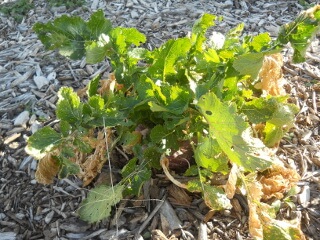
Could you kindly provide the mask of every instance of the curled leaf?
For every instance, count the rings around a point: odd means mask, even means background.
[[[182,188],[187,189],[187,185],[181,183],[174,178],[170,173],[168,169],[169,167],[169,160],[164,154],[161,158],[160,163],[162,167],[165,174],[169,180],[177,186]]]

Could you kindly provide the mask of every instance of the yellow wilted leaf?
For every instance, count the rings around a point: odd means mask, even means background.
[[[52,157],[55,155],[54,152],[46,154],[40,161],[39,161],[35,175],[37,182],[44,184],[50,184],[52,183],[54,178],[57,174],[59,170],[59,165],[56,160]]]
[[[261,81],[254,86],[258,89],[261,89],[266,92],[266,93],[274,96],[285,95],[286,95],[285,89],[283,87],[285,80],[284,80],[282,72],[283,60],[281,53],[275,53],[277,54],[268,55],[264,57],[264,59],[262,67],[259,73],[259,77]]]
[[[262,199],[265,200],[272,199],[270,198],[274,197],[278,199],[282,199],[283,198],[283,194],[289,190],[300,180],[300,176],[299,175],[295,170],[286,168],[283,166],[278,165],[274,165],[268,170],[266,174],[261,177],[259,181],[261,183],[262,187],[262,193],[263,191]]]

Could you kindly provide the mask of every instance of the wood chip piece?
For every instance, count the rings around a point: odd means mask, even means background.
[[[18,115],[14,121],[14,126],[25,126],[26,124],[29,120],[29,111],[24,111],[22,112]]]
[[[176,229],[180,229],[182,228],[182,224],[180,220],[177,216],[176,213],[170,203],[166,200],[165,199],[164,203],[160,209],[160,212],[165,218],[168,222],[169,224],[169,228],[171,231]]]
[[[0,239],[3,240],[16,240],[16,235],[18,235],[14,232],[0,232]]]
[[[45,77],[43,76],[35,76],[33,79],[36,85],[39,90],[43,88],[41,87],[43,87],[49,84],[49,80]]]
[[[307,207],[310,202],[310,187],[307,185],[302,187],[302,190],[300,194],[298,194],[298,203],[300,203],[303,207]]]

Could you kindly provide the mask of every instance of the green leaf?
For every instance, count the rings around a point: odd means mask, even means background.
[[[266,126],[264,130],[265,136],[264,143],[269,147],[273,147],[280,142],[285,133],[293,127],[294,127],[295,117],[295,115],[299,110],[296,105],[292,104],[279,104],[277,108],[272,115],[271,118],[267,121]]]
[[[186,56],[191,47],[190,39],[186,38],[182,38],[175,40],[170,40],[163,45],[158,49],[153,52],[154,61],[152,65],[149,69],[149,72],[165,81],[165,80],[168,75],[172,75],[177,73],[176,69],[176,65],[178,61]]]
[[[73,142],[73,143],[81,152],[86,153],[91,153],[93,149],[92,148],[89,144],[82,139],[76,138]]]
[[[264,143],[269,147],[274,147],[281,139],[288,130],[294,126],[295,115],[299,110],[295,105],[291,104],[284,103],[285,99],[282,97],[273,97],[269,98],[263,98],[255,99],[245,104],[243,108],[242,107],[242,112],[246,114],[249,119],[249,121],[256,124],[261,123],[266,123],[264,131],[265,136]]]
[[[85,54],[85,46],[86,42],[98,40],[99,37],[102,33],[107,34],[111,29],[111,25],[110,21],[104,18],[104,13],[102,10],[98,10],[98,11],[91,15],[91,17],[87,23],[81,18],[77,16],[71,16],[64,15],[56,19],[45,24],[43,23],[36,23],[32,29],[37,33],[38,37],[47,49],[53,50],[55,49],[59,49],[60,54],[64,56],[69,57],[72,59],[81,59]]]
[[[48,126],[46,126],[36,132],[31,136],[29,137],[28,142],[28,146],[35,149],[43,151],[47,148],[58,144],[62,138],[61,134],[57,133],[55,130]]]
[[[161,167],[160,163],[161,153],[159,149],[154,146],[151,146],[143,150],[143,160],[144,158],[147,162],[149,167],[151,167],[159,170]]]
[[[261,68],[263,63],[264,55],[263,53],[246,53],[248,54],[241,55],[234,60],[233,66],[240,74],[245,75],[249,75],[254,79],[257,77],[259,72]]]
[[[156,143],[160,142],[164,139],[169,135],[171,134],[171,131],[168,131],[165,127],[161,125],[158,125],[153,128],[152,129],[150,135],[151,140]]]
[[[149,104],[151,111],[156,112],[169,112],[177,115],[181,115],[187,108],[189,104],[191,98],[189,92],[182,88],[177,86],[168,86],[166,87],[162,87],[162,92],[165,97],[166,101],[164,104],[159,104],[153,101],[149,102]]]
[[[126,186],[125,193],[126,195],[130,195],[132,194],[138,196],[140,195],[141,189],[143,185],[146,181],[150,179],[151,175],[151,171],[147,167],[142,165],[139,166],[137,162],[138,158],[132,158],[121,171],[123,178],[127,179],[128,185]]]
[[[252,101],[244,103],[244,105],[242,109],[241,109],[244,114],[248,117],[250,122],[256,124],[265,122],[271,119],[274,113],[280,106],[278,101],[274,97],[266,99],[261,97],[262,98],[257,98],[252,100]]]
[[[201,17],[201,18],[194,23],[192,30],[192,36],[191,34],[192,43],[197,51],[201,51],[203,47],[202,45],[206,39],[205,34],[209,27],[214,26],[215,23],[213,22],[216,20],[216,16],[206,13]]]
[[[269,33],[262,33],[254,37],[251,43],[251,45],[256,52],[260,52],[261,50],[266,48],[270,44],[271,40]]]
[[[93,189],[91,189],[86,199],[80,204],[80,208],[78,209],[78,213],[81,219],[90,223],[94,223],[109,217],[111,212],[111,208],[119,202],[122,198],[122,193],[124,189],[123,185],[118,184],[113,187],[102,185],[98,186]]]
[[[216,50],[212,49],[208,49],[208,51],[203,53],[203,56],[207,62],[218,63],[220,63],[220,60],[219,55],[218,55]]]
[[[62,134],[64,137],[68,137],[70,134],[72,129],[71,125],[66,121],[62,120],[60,122],[60,130]]]
[[[79,173],[80,172],[80,168],[79,165],[73,162],[66,158],[59,158],[60,164],[59,178],[62,179],[68,177],[70,175],[74,175]]]
[[[200,142],[195,150],[194,155],[197,165],[201,167],[206,168],[213,172],[220,172],[223,174],[227,174],[228,172],[228,163],[229,161],[226,155],[220,153],[222,152],[222,151],[216,140],[211,138],[205,138],[199,141]]]
[[[209,132],[211,137],[217,140],[221,148],[231,161],[249,171],[263,170],[269,167],[272,163],[270,157],[264,153],[265,145],[258,139],[252,137],[251,129],[249,127],[242,117],[237,114],[235,105],[221,102],[213,93],[209,93],[201,97],[197,105],[205,118],[209,125]]]
[[[277,40],[284,45],[290,42],[294,50],[293,59],[294,63],[305,61],[305,54],[307,49],[310,44],[312,39],[320,29],[320,10],[315,7],[307,10],[301,13],[294,21],[284,25],[280,29],[279,34]]]
[[[285,103],[286,98],[280,97],[273,97],[269,98],[261,98],[255,99],[249,102],[245,103],[241,111],[246,114],[250,122],[257,124],[260,123],[266,123],[264,131],[265,135],[264,142],[268,147],[274,147],[281,139],[288,130],[294,126],[295,114],[300,110],[294,105]]]
[[[205,13],[204,13],[201,18],[197,20],[194,24],[192,28],[192,33],[196,35],[196,36],[198,35],[205,34],[209,27],[213,26],[215,25],[214,21],[216,20],[216,16],[211,14]]]
[[[140,60],[146,58],[148,55],[149,51],[147,49],[143,48],[133,48],[135,49],[130,49],[128,52],[128,57],[134,59]]]
[[[82,102],[81,104],[80,99],[78,96],[72,89],[72,88],[67,87],[63,87],[59,90],[58,95],[59,99],[57,105],[56,114],[59,119],[62,120],[66,121],[71,124],[77,124],[81,122],[82,118]]]
[[[198,180],[189,180],[187,184],[187,190],[191,192],[202,192],[203,188],[203,187],[202,183]]]
[[[282,240],[300,240],[305,239],[304,235],[300,229],[298,227],[291,224],[284,222],[286,221],[272,220],[272,222],[268,224],[263,225],[263,239],[266,240],[275,240],[273,239]]]
[[[98,75],[95,77],[89,82],[88,87],[87,93],[89,97],[91,97],[97,94],[97,92],[99,84],[101,77],[100,79],[100,75]]]
[[[298,113],[299,109],[296,105],[292,104],[279,104],[278,108],[274,112],[271,119],[267,121],[277,126],[282,126],[286,125],[290,128],[294,126],[295,118],[295,114]]]
[[[224,43],[223,49],[227,50],[220,53],[220,58],[222,53],[224,57],[228,58],[232,58],[234,54],[238,52],[243,51],[243,49],[240,42],[241,37],[244,27],[244,23],[240,23],[234,28],[229,31],[226,36]]]
[[[281,139],[284,135],[286,131],[285,131],[279,127],[271,123],[267,122],[265,127],[264,130],[265,135],[264,142],[268,147],[274,147]]]
[[[229,199],[227,197],[223,190],[223,189],[205,184],[203,184],[203,197],[206,204],[210,209],[215,210],[219,210],[230,209],[233,207],[232,206]]]
[[[101,34],[105,34],[109,33],[112,28],[112,26],[111,22],[107,19],[104,17],[105,13],[103,10],[99,9],[99,10],[92,14],[88,22],[87,23],[87,28],[89,29],[90,33],[90,39],[94,40],[98,39],[101,35]]]
[[[118,54],[122,54],[127,53],[128,49],[132,44],[136,46],[138,46],[146,41],[146,38],[144,34],[140,33],[137,29],[133,28],[129,28],[117,27],[112,30],[110,35],[111,35],[115,49]]]
[[[176,131],[175,129],[171,130],[169,130],[165,127],[161,125],[157,125],[151,130],[150,134],[150,138],[153,143],[160,144],[163,149],[178,149],[179,145],[179,144]]]
[[[90,42],[92,43],[87,43],[85,50],[86,52],[86,62],[90,64],[93,64],[101,62],[108,56],[108,52],[110,48],[103,40],[99,39],[98,41]],[[104,43],[101,43],[102,42]]]
[[[139,98],[142,100],[155,98],[160,102],[166,102],[166,97],[161,91],[161,90],[160,86],[156,85],[153,80],[143,75],[139,80],[137,83],[137,87],[136,88],[139,95]]]
[[[136,131],[132,131],[134,132],[125,132],[122,137],[122,141],[123,145],[122,146],[125,152],[130,153],[132,152],[132,148],[137,145],[141,143],[142,136],[140,132]]]

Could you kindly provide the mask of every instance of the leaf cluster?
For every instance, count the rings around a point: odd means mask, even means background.
[[[225,36],[214,33],[210,38],[206,37],[207,29],[215,25],[216,15],[205,14],[195,23],[189,36],[168,41],[158,48],[150,51],[139,46],[147,40],[145,36],[134,28],[113,27],[100,10],[91,15],[87,22],[78,17],[63,16],[47,23],[37,23],[33,28],[46,48],[51,50],[58,49],[61,54],[72,59],[80,59],[84,57],[88,63],[97,63],[109,59],[114,71],[106,81],[97,77],[88,85],[86,98],[82,99],[69,87],[60,88],[56,114],[60,122],[60,132],[46,126],[28,139],[28,149],[40,159],[49,153],[54,153],[57,163],[60,167],[60,177],[85,171],[85,165],[75,161],[75,156],[95,154],[101,150],[102,156],[107,154],[105,149],[95,141],[95,134],[110,128],[116,129],[116,134],[105,139],[112,141],[111,147],[119,144],[131,158],[122,169],[123,178],[114,189],[107,187],[96,188],[81,206],[80,215],[91,222],[98,221],[110,215],[110,206],[116,204],[123,195],[139,195],[143,183],[151,178],[151,169],[159,169],[160,156],[167,156],[175,162],[175,153],[191,151],[190,164],[195,159],[195,164],[186,171],[187,176],[198,176],[198,180],[190,181],[187,187],[189,191],[202,192],[206,204],[215,211],[231,207],[230,201],[236,188],[246,189],[247,195],[251,195],[247,175],[253,174],[258,181],[257,173],[267,173],[272,166],[279,164],[268,148],[277,146],[284,135],[293,125],[295,114],[298,110],[296,106],[287,102],[287,96],[281,96],[254,87],[263,78],[261,69],[265,67],[267,60],[280,52],[289,41],[294,49],[293,61],[300,61],[304,59],[304,53],[312,37],[318,30],[320,19],[320,11],[316,8],[311,12],[304,13],[293,22],[282,27],[277,39],[271,39],[268,33],[263,33],[256,36],[242,35],[243,24],[238,25]],[[228,179],[225,189],[211,184],[214,174],[224,174]],[[100,197],[105,193],[109,196],[111,191],[116,192],[113,199]],[[105,211],[101,212],[95,202],[100,202]],[[253,198],[253,204],[261,199],[260,195]]]

